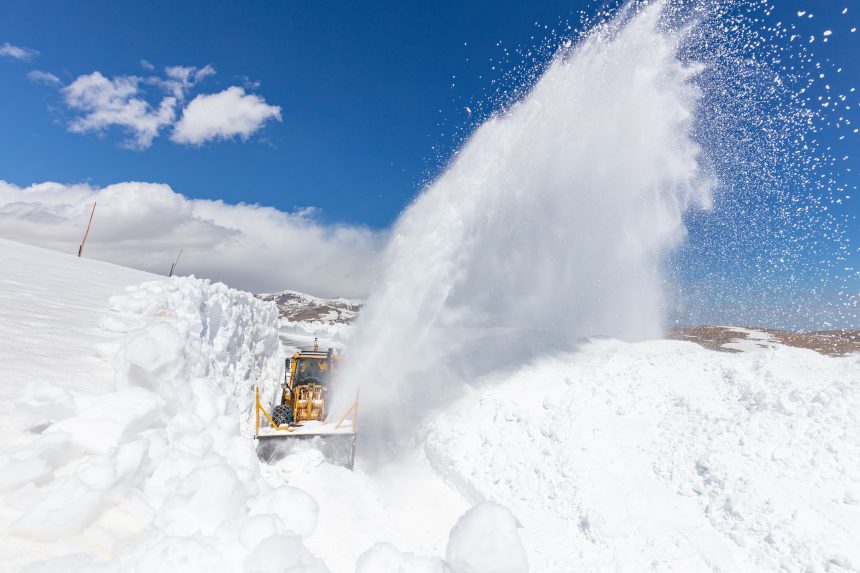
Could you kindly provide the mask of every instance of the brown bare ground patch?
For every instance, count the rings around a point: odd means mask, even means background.
[[[767,333],[773,340],[783,345],[813,350],[822,354],[833,356],[840,356],[860,351],[860,329],[847,329],[804,333],[784,331],[776,329],[752,327],[743,327]],[[747,338],[744,333],[722,326],[698,326],[696,327],[677,327],[672,329],[666,337],[670,339],[694,342],[710,350],[732,353],[740,351],[736,349],[724,348],[724,344]]]

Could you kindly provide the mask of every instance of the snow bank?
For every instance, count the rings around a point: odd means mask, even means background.
[[[427,423],[425,449],[434,467],[472,501],[491,500],[510,507],[524,527],[520,531],[533,570],[565,572],[583,569],[675,571],[793,571],[860,570],[860,504],[860,355],[834,359],[805,349],[779,347],[738,354],[714,353],[690,343],[661,341],[633,344],[604,340],[590,342],[574,355],[545,358],[512,374],[499,375]]]
[[[22,406],[47,413],[51,418],[29,443],[4,452],[0,464],[0,489],[8,533],[18,539],[17,551],[2,566],[29,565],[26,571],[190,571],[269,571],[322,572],[328,569],[305,549],[301,537],[311,535],[316,525],[317,503],[302,491],[287,486],[271,487],[261,476],[253,441],[240,432],[240,413],[247,426],[255,383],[279,381],[283,373],[283,353],[278,342],[276,308],[247,294],[188,277],[147,283],[111,300],[111,310],[101,322],[104,329],[121,335],[113,362],[115,390],[93,395],[44,386],[22,399]]]

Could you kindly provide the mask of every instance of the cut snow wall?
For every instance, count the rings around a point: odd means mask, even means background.
[[[278,318],[276,305],[258,300],[251,294],[231,289],[222,284],[210,284],[206,281],[193,279],[177,279],[166,282],[150,282],[131,289],[127,294],[111,298],[111,314],[101,323],[104,328],[130,331],[115,359],[116,383],[118,388],[135,385],[157,390],[172,401],[175,408],[182,408],[183,387],[190,379],[205,379],[216,387],[227,401],[230,409],[240,413],[243,433],[249,436],[253,434],[253,415],[254,385],[261,387],[261,402],[268,404],[272,399],[284,372],[284,354],[278,338]]]

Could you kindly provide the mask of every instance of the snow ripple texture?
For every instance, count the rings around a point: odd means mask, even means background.
[[[239,415],[251,411],[254,385],[263,380],[278,381],[283,374],[283,353],[278,341],[276,308],[247,294],[191,277],[146,283],[110,300],[111,310],[102,320],[102,329],[124,334],[114,357],[115,390],[95,395],[71,392],[59,386],[42,387],[39,395],[26,398],[49,421],[31,443],[3,453],[0,491],[6,509],[19,513],[7,531],[18,538],[23,553],[60,556],[31,562],[24,571],[267,571],[270,567],[297,572],[325,572],[327,568],[305,549],[302,538],[314,533],[318,509],[317,502],[303,491],[288,486],[270,487],[261,476],[253,441],[240,432]]]

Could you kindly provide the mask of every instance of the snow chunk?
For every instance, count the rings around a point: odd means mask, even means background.
[[[355,573],[378,573],[382,572],[403,573],[454,573],[450,567],[441,560],[436,558],[419,556],[406,552],[402,552],[390,543],[378,543],[366,551],[359,559],[357,563]]]
[[[52,473],[52,469],[45,461],[35,457],[15,458],[11,456],[0,462],[0,493],[15,490],[29,483],[34,483],[39,484],[45,482]]]
[[[311,536],[316,528],[319,511],[319,507],[316,501],[309,495],[303,491],[289,486],[283,486],[271,490],[257,497],[250,506],[249,516],[257,516],[272,514],[279,516],[286,529],[304,538]]]
[[[186,477],[165,501],[163,512],[164,519],[168,524],[168,531],[173,534],[190,536],[198,533],[212,534],[218,526],[235,515],[241,515],[240,511],[246,500],[246,495],[235,471],[225,465],[217,465],[196,470]]]
[[[79,398],[78,402],[81,409],[77,415],[54,424],[45,430],[45,433],[62,432],[72,437],[73,441],[93,453],[102,453],[152,426],[156,421],[165,402],[157,395],[141,388],[130,388],[117,392],[103,395]]]
[[[323,563],[308,552],[302,544],[301,538],[297,536],[281,535],[273,535],[263,540],[245,561],[242,571],[249,573],[328,573],[328,570]]]
[[[475,506],[460,518],[451,531],[446,553],[446,560],[457,573],[527,573],[529,569],[526,554],[517,531],[519,523],[507,508],[491,502],[485,502]]]

